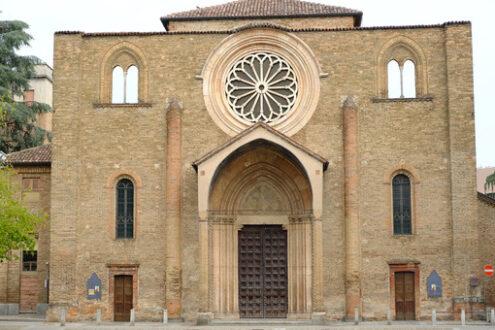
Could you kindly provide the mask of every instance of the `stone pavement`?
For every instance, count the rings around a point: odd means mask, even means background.
[[[0,316],[0,330],[14,330],[27,329],[31,330],[40,329],[44,330],[55,329],[76,329],[87,330],[92,329],[103,330],[126,329],[161,329],[174,330],[199,329],[242,330],[259,330],[268,329],[272,330],[293,329],[323,330],[326,329],[344,329],[348,330],[369,329],[376,329],[391,330],[398,329],[402,330],[415,329],[435,329],[439,330],[470,329],[495,329],[495,327],[484,321],[467,321],[465,326],[461,326],[460,321],[438,321],[434,327],[429,321],[396,321],[389,325],[384,321],[368,322],[362,322],[356,325],[352,322],[330,322],[325,325],[316,325],[287,322],[283,320],[264,323],[259,323],[257,320],[252,322],[214,324],[206,326],[198,326],[191,324],[175,322],[171,322],[165,325],[157,322],[136,322],[133,327],[127,322],[102,322],[100,326],[93,322],[76,322],[78,323],[67,322],[64,327],[58,322],[46,322],[40,315],[26,315]]]

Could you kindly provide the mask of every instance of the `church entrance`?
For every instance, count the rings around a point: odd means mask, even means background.
[[[239,283],[239,312],[241,318],[286,318],[288,309],[287,266],[287,232],[279,225],[249,225],[244,227],[239,231],[238,239]]]
[[[415,297],[414,276],[414,272],[395,272],[395,300],[396,320],[415,320]]]
[[[200,316],[210,319],[269,318],[308,319],[321,315],[321,251],[321,220],[314,218],[314,206],[319,208],[322,168],[322,159],[293,143],[264,126],[257,125],[238,139],[252,140],[242,144],[235,140],[195,163],[198,167],[198,191],[200,210],[199,236],[201,256]],[[280,142],[276,143],[260,137],[266,136]],[[317,192],[317,202],[313,198],[313,191]],[[201,206],[208,206],[203,213]]]
[[[132,308],[133,297],[133,293],[132,276],[124,275],[115,276],[114,299],[114,321],[130,321],[130,311]]]

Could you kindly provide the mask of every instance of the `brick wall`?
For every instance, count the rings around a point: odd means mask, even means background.
[[[472,225],[476,217],[472,89],[470,24],[458,24],[445,27],[306,32],[296,33],[313,51],[327,77],[322,78],[319,105],[309,123],[293,137],[299,143],[330,160],[328,170],[324,173],[323,248],[323,293],[324,309],[328,318],[341,319],[345,314],[344,167],[343,156],[342,101],[352,95],[359,109],[359,153],[361,253],[362,305],[363,316],[368,319],[384,319],[391,302],[389,264],[398,259],[419,261],[419,318],[429,318],[431,307],[449,314],[452,310],[452,298],[463,294],[467,278],[477,270],[479,259],[470,239],[477,239],[477,229]],[[136,318],[158,317],[165,304],[166,247],[180,249],[182,268],[182,318],[193,320],[198,310],[199,262],[197,195],[197,175],[190,163],[228,140],[229,136],[219,129],[209,116],[203,101],[203,82],[196,78],[210,53],[228,34],[203,34],[90,36],[59,34],[55,37],[54,128],[52,192],[51,255],[53,318],[65,304],[75,304],[69,317],[86,318],[93,316],[79,311],[94,303],[85,299],[85,282],[94,271],[103,281],[101,306],[108,307],[108,261],[139,262],[139,283]],[[428,99],[392,102],[378,99],[377,57],[383,46],[397,35],[412,39],[422,49],[427,63]],[[101,60],[111,48],[124,42],[130,43],[146,54],[149,89],[148,105],[124,106],[93,106],[100,101],[99,93]],[[174,246],[166,231],[165,184],[167,142],[166,99],[176,97],[182,103],[182,187],[181,224],[182,246]],[[391,230],[391,193],[387,175],[400,166],[411,168],[419,178],[413,185],[414,235],[394,237]],[[142,182],[137,201],[136,236],[131,240],[116,240],[112,231],[114,200],[111,193],[116,173],[128,173]],[[428,299],[426,295],[426,277],[435,269],[444,281],[443,298]]]

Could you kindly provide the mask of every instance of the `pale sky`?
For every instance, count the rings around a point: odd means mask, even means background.
[[[439,24],[449,21],[468,20],[472,22],[473,39],[476,135],[477,167],[495,167],[495,149],[492,142],[495,138],[495,106],[491,103],[490,95],[495,92],[495,30],[492,23],[495,12],[495,0],[416,0],[410,1],[390,0],[312,0],[316,2],[361,10],[363,14],[362,26],[414,25],[419,24]],[[159,0],[85,0],[81,1],[67,0],[2,0],[0,7],[0,20],[22,20],[30,25],[29,33],[34,37],[30,48],[23,49],[20,53],[37,56],[50,65],[53,63],[53,33],[57,31],[74,30],[87,32],[164,31],[160,17],[166,14],[224,3],[229,0],[179,0],[175,1]]]

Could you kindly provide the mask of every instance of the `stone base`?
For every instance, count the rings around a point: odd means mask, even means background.
[[[15,315],[19,314],[19,304],[15,303],[0,303],[0,315]]]
[[[213,317],[213,313],[207,312],[199,312],[197,315],[197,322],[196,322],[198,326],[203,325],[209,325]]]
[[[48,304],[44,304],[38,303],[40,304],[37,304],[36,310],[36,314],[43,315],[45,315],[48,308]]]
[[[326,313],[324,312],[313,312],[311,318],[312,322],[310,322],[314,325],[325,325],[326,323],[325,317]]]
[[[465,313],[466,320],[485,320],[486,316],[485,303],[484,298],[473,297],[469,298],[453,298],[453,311],[454,319],[459,320],[461,319],[461,310],[464,309]]]

